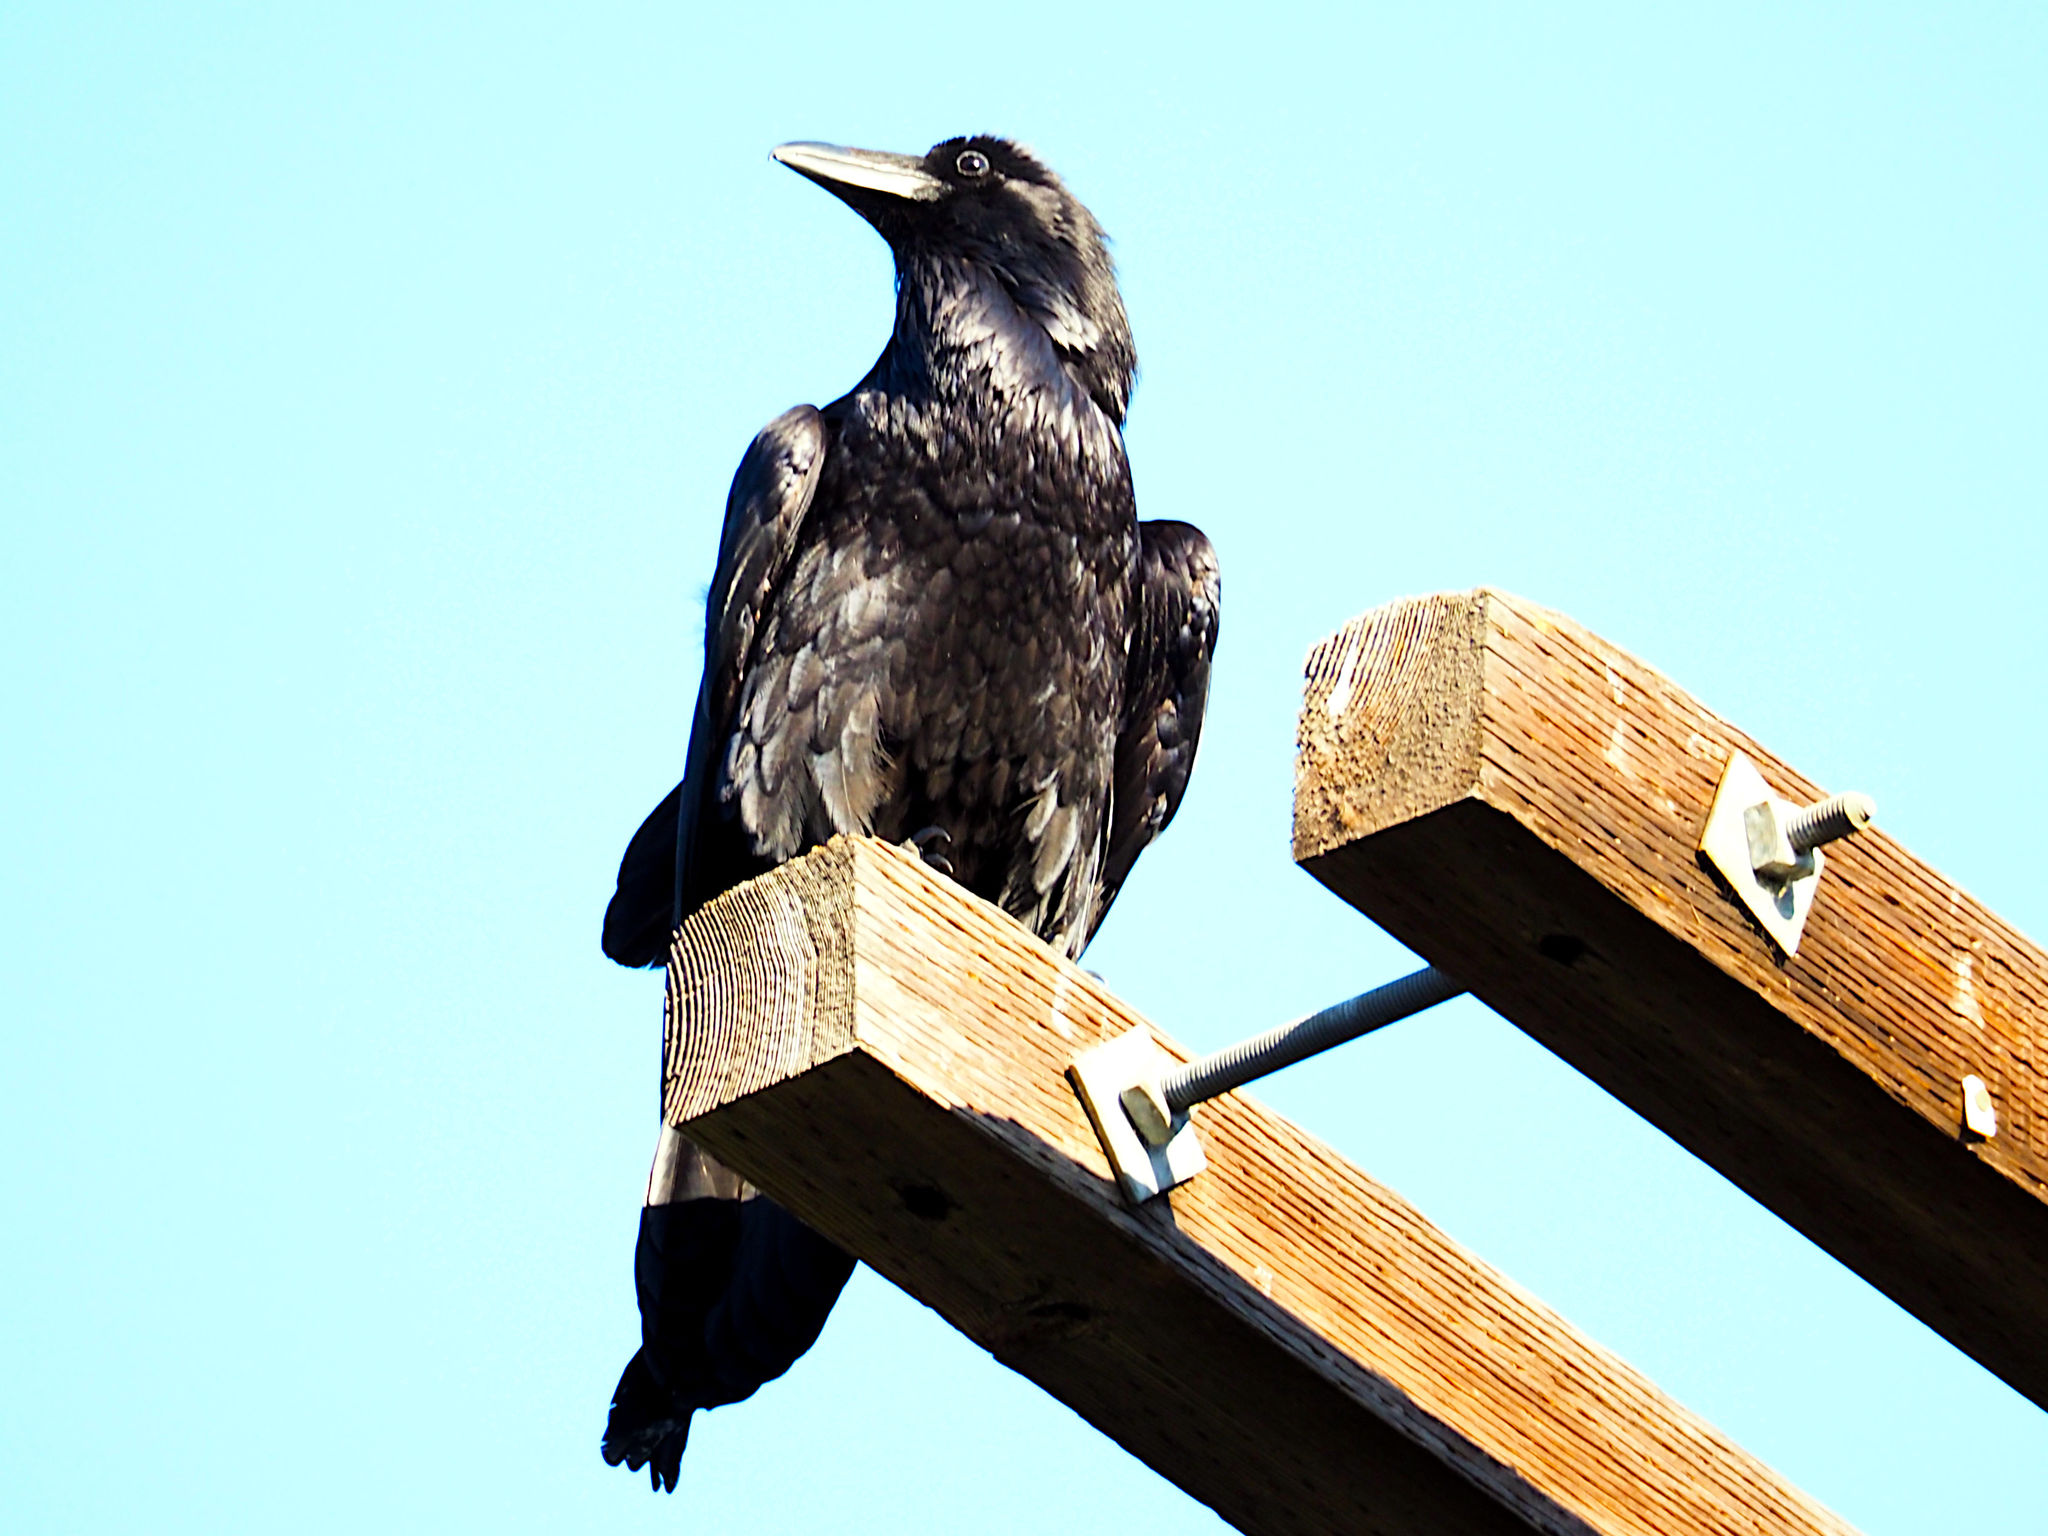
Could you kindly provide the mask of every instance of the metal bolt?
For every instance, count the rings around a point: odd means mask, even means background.
[[[1875,800],[1861,793],[1844,793],[1799,810],[1781,810],[1779,801],[1765,800],[1744,809],[1743,818],[1752,867],[1759,877],[1783,885],[1812,876],[1817,870],[1813,850],[1823,844],[1851,835],[1869,825],[1875,814]]]

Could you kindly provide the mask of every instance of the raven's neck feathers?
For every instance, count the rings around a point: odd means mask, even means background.
[[[1096,260],[1083,260],[1083,252],[992,250],[967,254],[913,250],[897,253],[897,322],[891,346],[898,368],[907,364],[941,388],[968,382],[962,371],[1025,389],[1065,383],[1092,401],[1110,422],[1122,427],[1137,372],[1137,355],[1112,266],[1090,221]]]

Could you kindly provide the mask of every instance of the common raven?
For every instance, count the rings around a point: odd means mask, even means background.
[[[730,492],[707,614],[704,663],[684,778],[631,839],[604,924],[604,953],[629,967],[662,964],[673,926],[718,893],[844,831],[915,843],[930,862],[1071,957],[1087,944],[1143,847],[1173,818],[1194,761],[1218,624],[1220,577],[1209,540],[1186,523],[1138,522],[1121,432],[1137,360],[1100,226],[1048,168],[1016,143],[981,136],[945,140],[921,158],[797,142],[773,156],[839,197],[878,229],[895,255],[898,297],[892,338],[857,387],[822,410],[800,405],[770,423],[747,450]],[[634,1262],[644,1337],[616,1392],[602,1450],[673,1491],[692,1412],[745,1398],[810,1346],[851,1270],[852,1259],[672,1131],[665,1133]]]

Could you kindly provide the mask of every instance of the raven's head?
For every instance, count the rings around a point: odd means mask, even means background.
[[[776,159],[833,192],[875,226],[893,248],[900,275],[914,269],[920,257],[960,258],[985,268],[1044,330],[1079,383],[1120,424],[1127,409],[1137,359],[1102,229],[1053,172],[1022,147],[1001,138],[975,136],[944,140],[921,158],[814,143],[787,143],[773,152]]]

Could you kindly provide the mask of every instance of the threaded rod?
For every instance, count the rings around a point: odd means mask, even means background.
[[[1465,987],[1431,966],[1180,1067],[1163,1079],[1161,1090],[1171,1113],[1179,1114],[1192,1105],[1233,1090],[1249,1082],[1464,993]]]
[[[1875,802],[1869,795],[1851,792],[1837,795],[1794,813],[1786,823],[1785,834],[1793,849],[1801,855],[1820,845],[1851,835],[1869,825],[1875,816]]]

